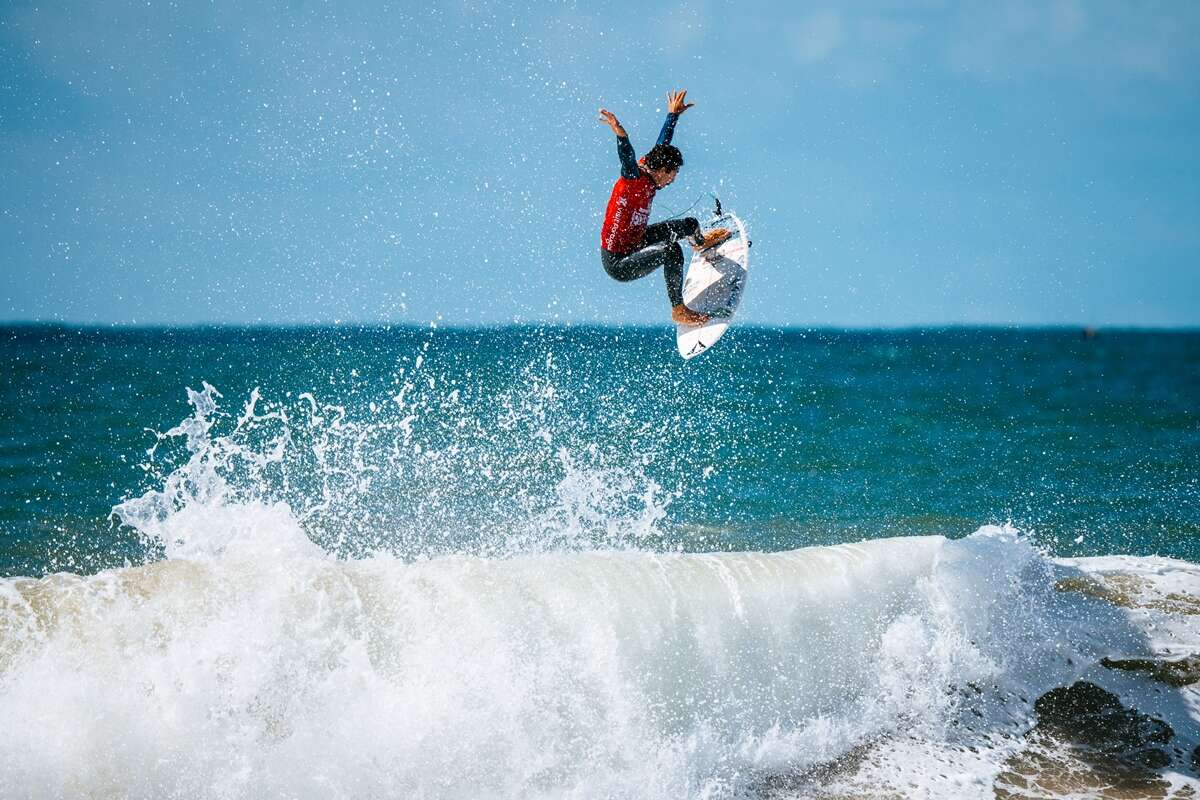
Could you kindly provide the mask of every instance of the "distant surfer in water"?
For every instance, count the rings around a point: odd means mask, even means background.
[[[656,192],[674,181],[683,162],[681,152],[670,143],[676,123],[683,112],[695,104],[685,102],[686,90],[668,93],[668,113],[656,145],[639,161],[624,129],[614,115],[603,108],[599,111],[600,121],[609,126],[617,137],[617,150],[621,165],[621,173],[612,190],[601,234],[601,261],[610,277],[623,282],[642,278],[662,266],[674,322],[686,325],[702,325],[710,318],[685,306],[682,296],[684,254],[677,240],[688,237],[694,249],[701,250],[717,246],[730,237],[730,231],[720,228],[702,234],[698,220],[691,217],[648,224],[651,206]]]

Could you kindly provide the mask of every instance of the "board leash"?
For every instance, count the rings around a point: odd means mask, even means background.
[[[722,216],[722,208],[720,200],[712,191],[708,192],[702,192],[690,206],[684,210],[673,215],[666,217],[664,221],[667,220],[679,219],[691,211],[701,202],[706,194],[713,199],[715,209],[713,218]]]
[[[682,211],[667,217],[665,220],[672,220],[681,218],[696,207],[707,193],[701,193],[690,206]]]

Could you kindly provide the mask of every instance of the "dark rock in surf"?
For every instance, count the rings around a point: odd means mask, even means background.
[[[1153,767],[1163,767],[1171,762],[1169,755],[1157,745],[1166,745],[1174,737],[1174,731],[1167,723],[1123,706],[1116,695],[1088,682],[1078,681],[1070,687],[1053,689],[1038,699],[1034,706],[1039,718],[1038,729],[1068,740],[1073,744],[1091,748]]]
[[[1079,681],[1069,687],[1056,688],[1041,696],[1033,705],[1039,720],[1029,733],[1024,751],[1010,758],[995,785],[995,795],[1002,800],[1050,796],[1086,795],[1091,796],[1165,797],[1169,785],[1159,772],[1173,762],[1168,746],[1175,733],[1166,722],[1122,705],[1118,696],[1089,682]]]
[[[1162,683],[1175,687],[1187,686],[1200,681],[1200,656],[1192,655],[1179,659],[1163,659],[1143,658],[1121,659],[1103,658],[1100,663],[1106,668],[1125,671],[1146,673],[1149,677]]]

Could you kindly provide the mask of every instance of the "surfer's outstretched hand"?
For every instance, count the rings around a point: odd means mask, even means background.
[[[668,102],[667,107],[668,113],[677,114],[681,114],[688,109],[694,106],[694,103],[686,103],[686,89],[675,92],[668,92]]]
[[[599,111],[599,121],[609,126],[617,137],[626,137],[627,134],[615,115],[602,108]]]

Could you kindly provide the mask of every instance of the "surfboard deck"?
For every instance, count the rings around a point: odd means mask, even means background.
[[[676,326],[678,352],[685,360],[693,358],[711,348],[726,332],[740,304],[746,283],[750,242],[743,222],[733,213],[723,213],[706,222],[702,228],[706,230],[722,227],[730,229],[733,233],[730,239],[715,248],[693,254],[686,273],[683,288],[684,303],[693,310],[710,315],[711,319],[702,326]]]

